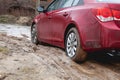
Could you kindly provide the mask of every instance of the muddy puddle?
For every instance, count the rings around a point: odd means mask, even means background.
[[[10,34],[10,36],[21,37],[25,37],[30,40],[30,26],[22,26],[15,24],[17,25],[7,24],[0,24],[0,33],[5,33],[9,36]]]

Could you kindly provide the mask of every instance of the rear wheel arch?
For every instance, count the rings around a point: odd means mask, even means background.
[[[65,39],[67,35],[68,32],[71,28],[76,26],[76,25],[72,23],[70,24],[66,27],[66,29],[64,33],[64,46],[65,44]]]
[[[67,27],[68,31],[66,29],[65,42],[65,47],[66,55],[72,59],[73,60],[77,62],[81,61],[79,62],[81,62],[85,61],[87,57],[87,53],[84,51],[82,47],[80,38],[78,30],[79,29],[75,28],[77,27],[72,25],[71,27]],[[74,38],[73,36],[74,34]]]
[[[78,30],[78,33],[80,34],[79,28],[78,28],[76,24],[72,23],[70,23],[67,27],[64,34],[64,46],[65,44],[65,39],[69,30],[74,27]],[[81,47],[82,45],[82,39],[81,40]],[[79,34],[80,37],[81,38],[83,37],[80,35]]]

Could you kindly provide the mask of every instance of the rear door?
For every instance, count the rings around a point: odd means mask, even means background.
[[[57,10],[54,11],[52,15],[53,15],[52,18],[51,22],[52,28],[51,27],[52,31],[52,38],[54,43],[58,42],[56,43],[58,43],[63,41],[64,39],[64,34],[65,28],[70,19],[70,17],[71,9],[70,9],[74,0],[61,0],[61,1]]]

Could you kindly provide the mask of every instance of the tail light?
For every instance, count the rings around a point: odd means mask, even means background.
[[[100,21],[104,22],[116,20],[120,20],[120,11],[114,10],[109,9],[111,8],[102,8],[98,9],[94,9],[93,11],[96,16]]]
[[[114,10],[112,10],[113,15],[114,19],[115,20],[119,20],[120,22],[120,11]]]

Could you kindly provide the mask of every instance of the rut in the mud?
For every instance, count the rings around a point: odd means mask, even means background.
[[[40,45],[36,46],[32,44],[29,40],[20,38],[5,36],[7,35],[0,35],[0,80],[120,80],[120,66],[119,62],[113,63],[108,63],[98,62],[95,60],[93,60],[91,59],[86,62],[82,64],[76,63],[67,58],[64,51],[58,48],[53,47],[49,46]]]

